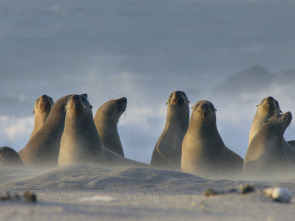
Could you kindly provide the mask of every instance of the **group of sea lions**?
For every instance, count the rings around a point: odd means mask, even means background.
[[[82,163],[115,166],[121,165],[138,166],[146,166],[146,164],[135,161],[125,158],[117,129],[117,125],[119,118],[125,110],[127,102],[127,98],[122,98],[109,101],[103,105],[98,109],[94,118],[92,112],[92,107],[87,99],[87,93],[80,95],[67,95],[54,102],[48,95],[43,95],[36,100],[33,113],[35,122],[33,132],[28,142],[22,150],[17,153],[12,148],[6,147],[0,148],[0,166],[18,166],[23,165],[26,167],[40,168],[60,166],[77,163]]]
[[[244,159],[225,146],[216,126],[216,110],[214,106],[210,101],[202,100],[196,102],[192,109],[190,120],[189,120],[189,101],[185,93],[180,91],[176,91],[170,94],[168,101],[167,116],[165,128],[157,142],[152,155],[151,165],[157,167],[174,169],[208,178],[225,178],[234,179],[238,178],[253,179],[269,179],[292,176],[295,166],[295,141],[285,141],[284,134],[292,119],[292,114],[289,112],[282,114],[277,100],[272,97],[264,98],[258,106],[250,131],[248,149]]]
[[[283,136],[285,131],[292,119],[292,114],[288,112],[282,115],[278,101],[271,97],[264,98],[259,104],[250,130],[248,148],[246,155],[244,159],[225,146],[216,126],[216,109],[210,101],[202,100],[195,103],[190,117],[189,99],[184,91],[175,91],[170,94],[167,104],[167,115],[165,127],[156,144],[152,156],[150,166],[165,169],[179,170],[207,178],[226,178],[233,179],[242,177],[249,178],[270,178],[288,173],[292,173],[295,168],[295,147],[292,146],[295,141],[286,142]],[[87,98],[87,94],[76,95],[72,94],[61,98],[54,103],[51,97],[43,95],[36,100],[34,107],[34,128],[31,136],[25,147],[18,153],[11,148],[7,147],[0,148],[0,167],[18,166],[33,167],[50,167],[61,166],[78,163],[114,166],[149,166],[140,162],[125,158],[123,149],[118,132],[117,125],[120,117],[126,109],[127,101],[125,97],[108,101],[99,108],[93,118],[92,107]]]

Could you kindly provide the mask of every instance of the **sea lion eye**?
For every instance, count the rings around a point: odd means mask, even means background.
[[[37,98],[36,101],[37,104],[40,100],[40,98]]]

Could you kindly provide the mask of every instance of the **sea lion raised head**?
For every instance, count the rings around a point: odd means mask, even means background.
[[[266,120],[252,140],[248,148],[245,158],[243,169],[243,175],[246,177],[263,179],[264,178],[269,178],[280,177],[285,176],[287,172],[294,171],[295,167],[295,149],[286,142],[283,136],[286,129],[289,125],[292,119],[292,115],[291,112],[288,112],[284,114],[278,114]]]
[[[184,137],[182,145],[182,149],[181,168],[184,172],[188,172],[200,176],[210,178],[232,178],[241,174],[243,163],[243,159],[225,146],[221,138],[216,125],[216,110],[214,106],[210,101],[204,100],[199,100],[193,107],[189,127]]]
[[[40,112],[44,112],[48,113],[47,115],[48,115],[53,105],[54,105],[53,99],[50,97],[46,95],[41,95],[43,96],[38,97],[36,100],[34,107],[33,113]]]
[[[118,132],[117,126],[119,119],[124,112],[126,108],[127,104],[127,99],[126,97],[122,97],[122,98],[111,100],[105,103],[100,107],[98,109],[95,115],[94,120],[97,129],[102,142],[103,146],[112,151],[124,157],[124,153],[120,138]]]
[[[255,115],[250,129],[248,145],[250,144],[253,138],[259,130],[263,123],[271,117],[275,115],[277,115],[281,113],[279,102],[275,99],[272,97],[270,96],[263,99],[262,100],[257,106],[257,110]]]
[[[175,91],[170,94],[167,104],[168,105],[167,110],[166,122],[165,127],[162,133],[157,142],[153,152],[151,162],[151,166],[169,169],[173,169],[180,170],[181,152],[181,147],[184,136],[188,128],[189,122],[189,101],[185,92],[181,91]]]
[[[204,100],[200,100],[192,107],[193,111],[192,116],[193,118],[201,123],[206,124],[206,122],[210,124],[215,124],[216,122],[216,116],[215,112],[217,111],[214,106],[210,101]]]
[[[44,124],[54,104],[52,98],[46,95],[39,96],[36,100],[33,111],[34,115],[34,127],[31,137],[35,135],[40,129]]]
[[[122,98],[110,100],[102,105],[103,106],[99,107],[96,113],[96,114],[100,114],[106,116],[105,120],[109,121],[110,124],[117,124],[119,120],[119,119],[126,109],[127,105],[127,99],[126,97],[122,97]]]

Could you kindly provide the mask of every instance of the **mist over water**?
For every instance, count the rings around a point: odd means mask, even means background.
[[[33,128],[33,106],[36,98],[44,94],[51,96],[55,101],[67,94],[87,93],[94,114],[99,106],[109,100],[126,96],[128,100],[126,113],[121,117],[118,128],[127,157],[149,163],[153,148],[164,127],[166,116],[166,104],[169,94],[176,90],[184,90],[193,106],[198,100],[205,99],[212,101],[217,110],[217,125],[225,144],[244,158],[247,147],[249,130],[256,110],[256,106],[264,97],[272,96],[278,100],[283,112],[295,110],[294,93],[295,73],[294,69],[295,47],[294,13],[295,3],[290,0],[242,0],[238,1],[228,0],[193,1],[189,0],[124,0],[120,1],[94,0],[77,1],[55,0],[49,1],[41,0],[13,0],[0,2],[0,103],[0,132],[1,146],[7,145],[19,151],[27,143]],[[285,132],[286,140],[295,139],[294,121]]]

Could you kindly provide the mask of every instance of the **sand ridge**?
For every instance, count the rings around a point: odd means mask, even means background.
[[[207,197],[202,194],[208,189],[214,189],[218,191],[226,191],[250,182],[238,180],[212,180],[206,179],[182,172],[149,168],[121,167],[106,167],[78,164],[69,166],[45,170],[19,169],[0,169],[0,191],[21,192],[25,190],[34,191],[38,197],[38,203],[10,202],[0,202],[0,220],[84,220],[172,220],[281,220],[293,220],[295,208],[294,199],[290,204],[277,203],[266,197],[260,191],[247,194],[231,193]],[[268,186],[283,186],[288,188],[295,194],[295,179],[280,181],[252,182],[256,189],[261,189]]]

